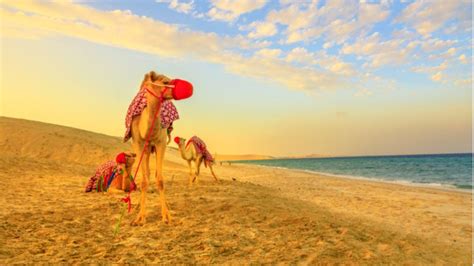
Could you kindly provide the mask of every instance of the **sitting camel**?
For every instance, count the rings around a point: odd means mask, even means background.
[[[178,100],[187,98],[192,95],[192,85],[186,81],[180,80],[171,80],[166,76],[156,74],[153,70],[145,75],[141,85],[140,90],[128,110],[127,119],[130,118],[130,126],[123,141],[127,141],[131,136],[133,149],[137,154],[142,155],[143,162],[141,166],[142,172],[141,186],[140,209],[135,220],[132,224],[137,225],[144,224],[146,219],[146,196],[150,171],[149,161],[151,152],[156,154],[156,165],[155,176],[157,185],[160,195],[162,221],[166,223],[170,222],[171,218],[165,196],[162,169],[167,140],[169,123],[177,119],[177,113],[170,116],[169,112],[162,113],[161,108],[172,101],[167,101],[173,99]],[[135,105],[141,105],[140,113],[133,113]],[[147,101],[141,101],[144,96]],[[171,107],[168,111],[174,112]],[[148,137],[149,143],[145,146]],[[184,82],[185,85],[181,86]]]
[[[187,161],[189,167],[190,173],[189,185],[191,185],[196,181],[198,176],[199,176],[201,163],[204,161],[205,167],[209,166],[210,171],[217,182],[219,181],[213,170],[212,165],[214,161],[205,144],[201,139],[194,135],[185,146],[186,141],[187,140],[176,136],[175,141],[178,145],[182,158]],[[194,173],[192,167],[192,162],[194,162],[196,168]],[[192,143],[194,145],[189,145]]]
[[[115,161],[109,161],[99,166],[96,170],[94,176],[90,177],[85,189],[85,192],[90,192],[94,191],[101,192],[121,192],[133,190],[135,189],[135,184],[133,178],[131,174],[132,167],[135,160],[135,154],[128,152],[122,152],[117,155]]]

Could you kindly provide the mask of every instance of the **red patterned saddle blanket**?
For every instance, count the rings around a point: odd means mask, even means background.
[[[203,140],[196,136],[193,136],[188,142],[186,145],[187,147],[192,142],[195,147],[197,152],[203,156],[204,158],[205,165],[206,167],[211,164],[214,163],[214,159],[208,150],[206,145]]]
[[[123,141],[126,142],[131,138],[131,127],[132,121],[134,117],[140,115],[147,105],[146,90],[142,89],[137,94],[132,101],[128,108],[126,117],[125,122],[126,130]],[[177,110],[173,103],[169,100],[165,100],[162,104],[160,109],[160,113],[161,123],[162,128],[168,128],[172,127],[172,123],[180,118]]]

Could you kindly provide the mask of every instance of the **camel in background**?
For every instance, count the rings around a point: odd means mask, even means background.
[[[137,225],[144,224],[146,220],[146,197],[149,181],[150,169],[149,162],[151,153],[155,152],[156,156],[156,167],[155,176],[157,185],[160,195],[162,221],[166,223],[171,222],[171,217],[166,200],[163,179],[162,168],[167,142],[167,129],[160,126],[160,113],[158,113],[149,143],[143,152],[143,162],[141,166],[142,174],[140,204],[140,209],[133,224]],[[148,89],[146,95],[147,105],[140,115],[134,117],[131,126],[131,131],[132,145],[134,150],[137,155],[141,154],[154,117],[156,112],[160,110],[161,103],[160,96],[164,99],[173,99],[172,91],[165,86],[172,80],[165,76],[156,74],[153,70],[150,73],[146,74],[139,89]]]
[[[206,167],[208,166],[213,176],[218,183],[219,181],[213,170],[212,165],[214,161],[211,154],[209,153],[205,144],[201,139],[194,135],[185,146],[186,139],[178,137],[175,138],[175,141],[178,145],[180,153],[182,158],[187,161],[189,168],[190,174],[189,185],[192,185],[197,179],[200,173],[200,168],[203,161]],[[195,167],[195,171],[193,172],[192,162],[194,162]]]

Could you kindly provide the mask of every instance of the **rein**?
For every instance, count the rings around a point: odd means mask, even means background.
[[[167,90],[167,89],[163,90],[160,94],[160,96],[157,95],[152,91],[148,88],[145,90],[159,100],[159,105],[158,105],[153,118],[152,123],[147,136],[145,140],[145,143],[141,153],[139,161],[134,175],[135,179],[136,179],[143,157],[145,151],[148,147],[151,136],[155,125],[156,119],[160,110],[162,104],[164,100],[163,98],[164,94]],[[130,214],[131,208],[131,200],[130,196],[131,192],[131,189],[129,189],[128,195],[121,200],[125,203],[128,203],[128,211]],[[166,86],[164,87],[168,87],[171,85],[165,85],[152,83],[152,84]]]

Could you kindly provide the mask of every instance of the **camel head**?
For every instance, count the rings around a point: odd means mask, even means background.
[[[179,147],[184,146],[184,145],[186,141],[186,139],[178,137],[175,137],[174,142],[175,140],[175,142]]]
[[[152,93],[158,96],[162,95],[164,99],[173,99],[173,93],[171,88],[169,87],[171,80],[170,78],[166,76],[161,74],[157,74],[156,72],[152,71],[148,72],[150,73],[145,74],[144,78],[140,87],[141,89],[145,88],[149,89]],[[155,97],[151,95],[150,94],[151,98],[155,98]]]
[[[125,152],[126,157],[126,161],[125,165],[127,168],[133,166],[134,163],[136,158],[136,154],[131,152]]]
[[[116,156],[116,161],[120,167],[130,168],[133,164],[135,160],[136,156],[136,154],[131,152],[122,152]]]
[[[166,76],[161,74],[157,74],[153,71],[148,72],[150,73],[145,74],[144,80],[143,80],[140,89],[146,88],[151,91],[151,93],[154,98],[158,97],[162,97],[167,100],[173,99],[176,100],[180,100],[188,98],[193,95],[193,85],[189,82],[185,80],[179,79],[174,79],[172,80]]]

